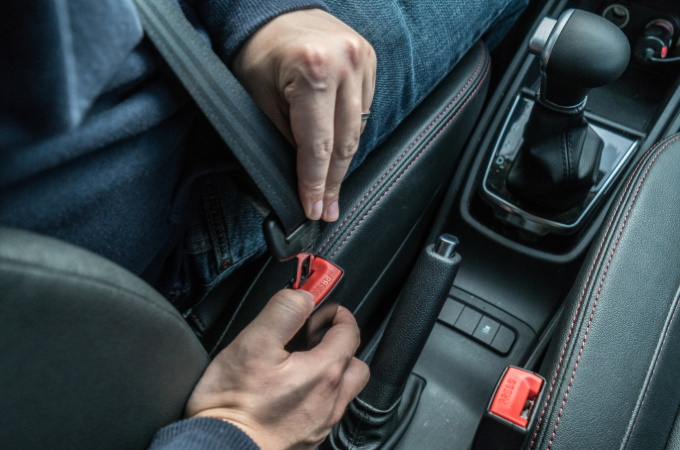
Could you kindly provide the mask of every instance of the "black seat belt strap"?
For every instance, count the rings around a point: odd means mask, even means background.
[[[271,216],[265,221],[264,230],[268,245],[276,258],[282,260],[292,257],[311,244],[320,231],[318,222],[307,221],[298,198],[295,182],[295,153],[291,146],[259,108],[238,81],[197,32],[173,0],[134,0],[145,32],[202,111],[243,166],[258,188],[277,217],[278,222]]]

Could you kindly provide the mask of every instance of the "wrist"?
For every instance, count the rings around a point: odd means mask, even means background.
[[[222,409],[211,410],[203,411],[192,416],[196,418],[200,417],[217,419],[227,423],[237,428],[249,437],[256,445],[262,449],[275,449],[284,448],[284,446],[274,440],[272,440],[268,433],[264,431],[261,427],[255,424],[251,424],[251,420],[247,418],[241,413],[237,411]]]

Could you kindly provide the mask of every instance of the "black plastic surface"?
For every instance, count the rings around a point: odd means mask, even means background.
[[[508,355],[504,356],[481,343],[443,324],[436,324],[413,372],[424,378],[427,382],[417,411],[407,432],[396,449],[409,450],[425,448],[430,449],[465,449],[471,446],[475,431],[500,376],[508,365],[521,365],[528,355],[536,338],[535,333],[524,323],[482,300],[457,289],[453,289],[454,299],[488,316],[496,319],[517,333],[517,341]]]

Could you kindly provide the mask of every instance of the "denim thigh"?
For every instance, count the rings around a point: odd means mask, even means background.
[[[240,187],[232,178],[233,172],[210,174],[197,181],[198,194],[191,208],[188,230],[184,238],[181,251],[179,275],[168,295],[170,301],[183,309],[187,309],[201,301],[205,295],[242,265],[264,253],[266,248],[261,226],[262,218]]]
[[[374,98],[371,108],[371,114],[361,138],[360,147],[351,164],[350,171],[357,167],[371,150],[383,141],[412,110],[426,97],[474,44],[483,38],[490,47],[496,45],[505,35],[527,4],[529,0],[371,0],[365,1],[325,0],[332,14],[347,23],[371,43],[376,52],[378,65]]]

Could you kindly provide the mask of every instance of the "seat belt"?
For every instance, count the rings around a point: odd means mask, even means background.
[[[187,19],[174,0],[134,0],[145,32],[180,81],[249,175],[267,202],[272,212],[264,221],[263,228],[265,239],[273,256],[280,261],[288,260],[310,247],[320,232],[320,222],[306,219],[297,194],[294,149],[259,108],[243,87]]]

